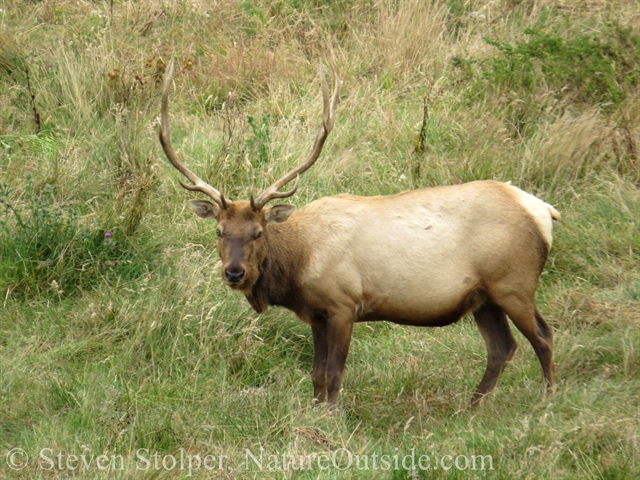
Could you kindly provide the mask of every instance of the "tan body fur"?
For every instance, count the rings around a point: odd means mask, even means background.
[[[274,229],[292,228],[297,231],[300,241],[310,244],[304,267],[300,269],[299,283],[303,291],[308,292],[306,300],[313,303],[314,295],[322,297],[354,304],[358,320],[391,320],[398,323],[426,326],[441,323],[441,318],[457,310],[470,293],[498,282],[505,281],[519,288],[534,291],[544,260],[540,256],[542,229],[531,221],[526,210],[513,194],[514,187],[496,182],[473,182],[465,185],[418,190],[385,197],[359,197],[344,195],[323,198],[292,214],[288,221]],[[528,196],[543,206],[548,205],[534,197]]]

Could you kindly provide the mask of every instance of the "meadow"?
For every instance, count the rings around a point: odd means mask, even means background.
[[[466,478],[625,479],[640,478],[640,5],[639,1],[576,0],[164,0],[0,0],[0,478],[240,478],[459,479]],[[302,179],[292,202],[300,207],[320,197],[342,193],[376,195],[482,179],[509,181],[552,204],[562,215],[536,297],[540,310],[554,330],[557,389],[547,396],[539,363],[526,339],[512,328],[520,348],[478,410],[467,407],[486,365],[485,345],[471,316],[447,328],[419,329],[380,322],[355,326],[338,412],[312,405],[312,341],[309,327],[281,308],[260,315],[222,283],[213,222],[200,221],[187,205],[195,195],[182,189],[158,142],[161,79],[171,57],[177,62],[170,104],[173,146],[186,164],[232,198],[245,198],[262,190],[308,154],[319,125],[322,111],[318,67],[337,72],[344,82],[336,123],[319,161]]]

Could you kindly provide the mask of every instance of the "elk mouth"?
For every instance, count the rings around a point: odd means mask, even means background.
[[[244,281],[238,282],[232,282],[225,279],[225,282],[230,288],[239,290],[244,288],[245,283]]]

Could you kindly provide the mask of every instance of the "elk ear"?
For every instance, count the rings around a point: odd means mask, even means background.
[[[275,205],[267,209],[265,213],[264,212],[264,217],[267,223],[282,223],[288,219],[290,215],[294,212],[296,208],[294,205],[281,204],[279,205]]]
[[[194,212],[200,217],[205,219],[212,218],[217,218],[221,211],[220,207],[216,204],[207,201],[199,200],[191,200],[189,203]]]

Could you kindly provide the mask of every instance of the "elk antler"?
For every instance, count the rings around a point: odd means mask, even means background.
[[[289,197],[295,193],[298,187],[299,176],[311,167],[319,157],[324,145],[325,141],[332,129],[335,121],[335,111],[339,98],[342,82],[335,73],[335,85],[333,94],[330,99],[327,82],[322,66],[319,71],[321,81],[323,97],[323,124],[317,135],[312,151],[305,161],[292,170],[270,186],[251,203],[254,210],[259,211],[263,208],[266,203],[275,198],[284,198]],[[293,189],[285,192],[278,191],[295,177],[296,183]]]
[[[168,97],[174,69],[174,59],[172,59],[166,71],[163,83],[162,91],[161,112],[161,128],[159,138],[163,149],[168,159],[175,168],[194,184],[192,185],[186,184],[179,180],[179,183],[186,189],[190,191],[198,191],[208,196],[224,210],[228,207],[230,200],[226,199],[223,194],[200,178],[194,173],[180,162],[173,150],[170,141],[170,135],[168,113]]]

